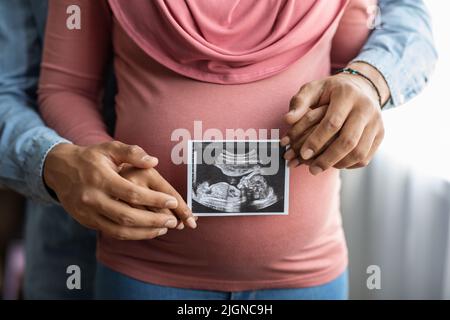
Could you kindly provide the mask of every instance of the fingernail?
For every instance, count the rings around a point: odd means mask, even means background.
[[[165,208],[169,208],[173,209],[177,207],[178,205],[178,204],[177,200],[173,198],[174,199],[171,199],[167,200],[165,204]]]
[[[317,166],[312,166],[310,169],[310,171],[312,175],[316,175],[322,172],[323,170],[323,169]]]
[[[168,220],[167,220],[164,226],[170,228],[175,228],[177,226],[178,222],[178,221],[174,219],[170,219]]]
[[[195,229],[197,226],[197,224],[194,218],[192,217],[191,217],[186,220],[188,221],[186,221],[190,228],[191,227],[193,229]]]
[[[160,236],[166,234],[168,231],[168,229],[164,228],[165,229],[160,229],[159,233],[158,231],[158,236]]]
[[[143,157],[142,160],[148,162],[152,162],[156,160],[157,159],[148,155],[147,155]]]
[[[184,229],[184,225],[181,221],[181,224],[180,222],[176,228],[178,230],[183,230]]]
[[[304,160],[308,160],[309,159],[314,155],[314,151],[312,149],[308,149],[302,152],[302,157]]]
[[[292,160],[295,156],[295,152],[291,149],[289,149],[284,155],[284,159],[288,161]]]
[[[283,137],[280,141],[280,145],[283,146],[283,147],[288,145],[290,141],[290,138],[287,136]]]
[[[297,159],[293,159],[295,160],[291,160],[289,163],[289,167],[292,168],[297,167],[300,163],[301,162]]]

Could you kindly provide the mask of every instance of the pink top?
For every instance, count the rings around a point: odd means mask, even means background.
[[[172,134],[176,129],[185,128],[193,135],[194,120],[202,121],[203,130],[218,128],[224,135],[226,129],[286,129],[282,120],[290,99],[304,83],[327,76],[331,68],[330,53],[333,37],[343,12],[345,1],[299,1],[304,10],[298,16],[288,12],[296,7],[289,1],[234,1],[219,18],[227,23],[234,16],[229,12],[237,12],[238,22],[248,16],[269,35],[254,31],[256,39],[238,38],[245,43],[230,42],[219,33],[208,36],[212,29],[201,33],[212,41],[208,44],[197,37],[179,48],[183,54],[176,54],[168,50],[180,40],[173,36],[165,49],[159,41],[170,35],[162,30],[168,28],[158,20],[152,37],[146,37],[146,24],[132,18],[136,25],[128,23],[126,10],[155,14],[154,9],[135,8],[139,2],[128,2],[125,10],[117,0],[110,0],[112,11],[106,1],[72,0],[51,0],[40,86],[41,111],[46,122],[64,136],[80,144],[91,144],[109,140],[99,109],[104,70],[112,43],[118,87],[116,99],[117,122],[115,139],[141,146],[161,161],[157,170],[182,194],[186,194],[186,164],[175,165],[171,160],[172,148],[179,143]],[[291,170],[289,216],[269,216],[201,218],[197,230],[172,231],[157,239],[145,241],[120,241],[99,235],[98,259],[111,268],[135,278],[155,284],[189,288],[230,291],[311,286],[322,284],[335,278],[347,267],[347,254],[339,210],[339,179],[337,170],[330,170],[314,178],[304,166]],[[345,36],[333,44],[332,56],[336,57],[335,64],[342,64],[350,60],[363,44],[368,33],[365,14],[352,28],[356,41]],[[302,32],[311,34],[310,42],[304,34],[298,40],[308,46],[295,46],[295,37],[287,41],[291,49],[273,49],[269,55],[261,54],[269,47],[264,45],[250,54],[252,47],[269,39],[271,30],[286,38],[292,29],[290,17],[298,20],[296,25]],[[64,28],[67,6],[78,3],[82,8],[82,31]],[[158,18],[177,16],[176,25],[183,25],[179,33],[192,27],[186,11],[162,6]],[[357,16],[371,0],[358,0],[351,3],[339,27],[345,26],[346,16]],[[202,17],[204,4],[220,2],[187,1],[193,16]],[[281,8],[282,21],[272,16],[270,8]],[[276,21],[278,26],[284,23],[284,32],[264,25]],[[193,53],[191,59],[186,59],[188,46],[195,46],[199,51]],[[316,12],[311,23],[309,13],[320,5],[320,15]],[[239,52],[246,52],[242,63],[235,59]],[[309,23],[309,28],[302,28],[303,18]],[[201,21],[207,25],[214,23],[214,19]],[[268,41],[277,44],[283,40]],[[160,31],[162,39],[155,36]],[[242,3],[242,11],[236,9]],[[170,2],[158,1],[161,5]],[[264,14],[253,13],[253,9]]]

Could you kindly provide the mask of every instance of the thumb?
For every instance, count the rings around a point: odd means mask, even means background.
[[[305,114],[309,108],[313,107],[319,103],[323,90],[323,81],[314,81],[306,84],[302,86],[298,93],[292,97],[289,107],[290,111],[285,115],[285,120],[287,124],[292,125],[300,120]]]
[[[146,169],[154,167],[158,164],[158,159],[149,155],[140,147],[136,145],[128,145],[118,141],[114,141],[106,143],[106,147],[109,155],[115,163],[116,165],[120,165],[126,163],[138,168]]]

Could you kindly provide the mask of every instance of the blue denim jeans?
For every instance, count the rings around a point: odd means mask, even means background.
[[[97,268],[95,290],[95,295],[96,299],[134,300],[343,300],[348,299],[348,271],[344,272],[335,279],[325,284],[317,286],[311,287],[288,289],[273,289],[233,292],[212,291],[206,290],[187,289],[156,285],[136,280],[113,270],[97,262]]]
[[[26,226],[26,269],[24,283],[24,298],[29,299],[57,299],[93,299],[94,279],[96,269],[96,233],[83,227],[66,213],[62,207],[54,205],[48,206],[36,203],[28,202]],[[72,290],[67,287],[67,280],[69,276],[67,269],[71,264],[79,267],[81,271],[81,288]]]

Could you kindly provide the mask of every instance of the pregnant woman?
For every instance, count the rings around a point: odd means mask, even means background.
[[[225,135],[226,129],[277,129],[288,134],[281,142],[293,146],[285,156],[293,164],[307,163],[290,170],[289,216],[204,217],[196,222],[188,221],[161,231],[161,236],[151,240],[123,241],[99,233],[98,243],[97,298],[184,299],[272,298],[277,299],[342,299],[347,297],[347,252],[339,210],[339,173],[337,169],[364,165],[373,155],[383,136],[380,107],[390,99],[389,89],[381,74],[372,66],[362,63],[351,64],[353,74],[341,74],[328,78],[333,64],[345,66],[360,50],[368,35],[366,7],[375,1],[282,0],[186,1],[57,0],[50,3],[40,87],[41,112],[46,121],[62,135],[78,144],[89,145],[114,140],[138,145],[159,159],[158,171],[180,195],[186,194],[186,163],[175,164],[171,156],[173,148],[180,142],[172,139],[173,132],[183,127],[194,136],[194,121],[201,121],[203,130],[213,129]],[[119,90],[115,98],[117,119],[114,138],[108,135],[99,110],[105,66],[112,55]],[[81,30],[66,28],[67,7],[74,4],[81,8]],[[135,183],[148,186],[148,171],[126,167],[122,175]],[[340,144],[346,147],[346,153],[338,152]]]

